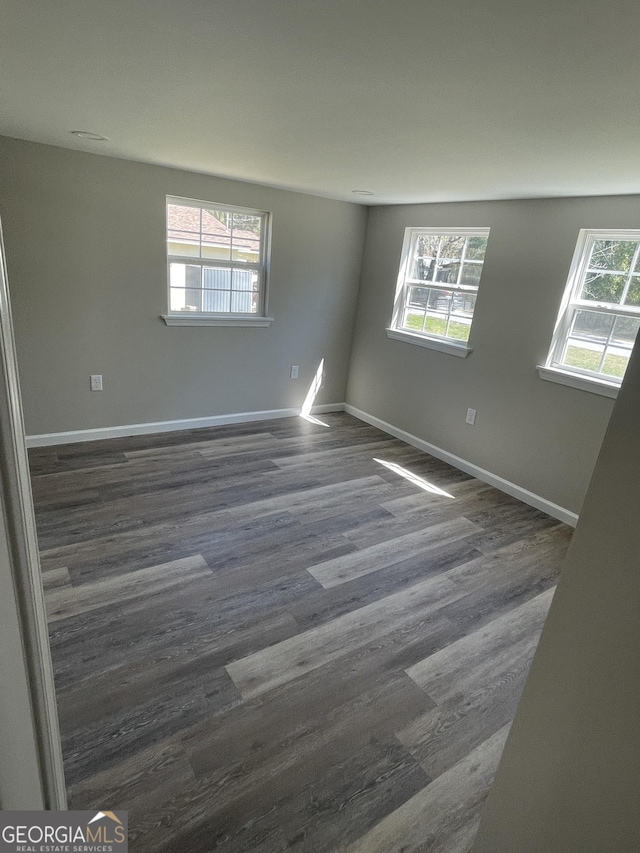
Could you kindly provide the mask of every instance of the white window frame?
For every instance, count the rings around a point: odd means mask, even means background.
[[[165,210],[165,242],[167,257],[167,298],[168,314],[161,315],[166,325],[187,326],[232,326],[265,327],[273,323],[273,317],[267,316],[268,298],[268,280],[270,253],[271,227],[271,213],[266,211],[213,202],[167,195]],[[170,204],[191,207],[201,210],[206,208],[261,217],[259,262],[249,262],[226,259],[203,258],[198,255],[170,255],[168,235],[168,208]],[[172,262],[211,268],[226,269],[255,270],[258,275],[258,309],[256,313],[242,312],[197,311],[171,312],[171,291],[170,268]]]
[[[638,244],[628,273],[619,272],[628,278],[621,298],[622,302],[632,280],[632,274],[640,254],[640,229],[619,230],[581,229],[578,238],[569,274],[545,364],[538,366],[539,375],[546,380],[615,398],[622,381],[618,378],[575,366],[562,364],[575,314],[579,310],[640,319],[640,306],[627,306],[617,303],[581,299],[580,295],[587,271],[593,245],[598,240],[634,241]]]
[[[409,273],[416,251],[416,245],[420,236],[486,237],[488,239],[490,232],[489,227],[407,227],[405,231],[391,322],[386,331],[388,337],[465,358],[473,351],[468,342],[428,332],[407,329],[400,324],[407,304],[408,291],[411,286],[421,286],[461,293],[478,293],[479,285],[463,285],[459,283],[463,267],[461,262],[457,284],[409,279]],[[473,314],[470,323],[470,328],[473,321]],[[464,262],[464,254],[460,261]]]

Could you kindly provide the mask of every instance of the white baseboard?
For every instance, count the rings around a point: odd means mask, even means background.
[[[572,526],[576,527],[578,515],[532,492],[459,457],[357,408],[344,403],[318,405],[313,407],[312,414],[344,411],[421,450],[452,465],[534,507]],[[122,437],[224,425],[297,416],[301,413],[299,408],[284,408],[177,420],[127,425],[26,436],[26,446],[31,448]]]
[[[191,429],[289,417],[300,415],[300,408],[284,408],[271,410],[235,413],[231,414],[167,421],[117,426],[26,436],[27,447],[31,448],[139,435]],[[315,405],[310,413],[315,414],[344,411],[345,403]]]
[[[361,410],[349,404],[344,404],[344,411],[361,420],[423,451],[464,471],[481,480],[571,526],[576,527],[578,515],[532,492],[411,434],[399,428]]]

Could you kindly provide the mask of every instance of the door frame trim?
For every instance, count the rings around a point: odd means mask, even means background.
[[[28,685],[31,714],[44,808],[51,810],[67,810],[66,790],[55,689],[32,495],[25,435],[2,227],[0,222],[0,462],[0,496],[7,535],[10,567],[17,605],[24,669]],[[19,772],[19,768],[12,768],[13,773]]]

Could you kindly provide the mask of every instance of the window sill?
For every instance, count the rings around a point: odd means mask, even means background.
[[[619,388],[617,384],[565,371],[555,367],[543,366],[539,365],[537,369],[541,379],[564,385],[589,392],[612,398],[617,399]]]
[[[408,332],[395,329],[387,328],[386,333],[389,338],[431,349],[460,357],[465,358],[472,352],[472,349],[463,343],[458,344],[447,341],[415,334]]]
[[[235,315],[218,315],[199,313],[189,313],[185,312],[184,314],[170,314],[161,316],[167,326],[226,326],[249,327],[268,327],[273,321],[273,317],[256,316],[250,315],[245,316]]]

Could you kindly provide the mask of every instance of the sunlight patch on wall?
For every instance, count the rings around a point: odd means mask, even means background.
[[[326,423],[311,415],[311,411],[313,407],[316,397],[321,387],[324,376],[324,357],[320,362],[318,368],[309,388],[308,392],[301,409],[300,417],[312,423],[329,428],[329,424]]]

